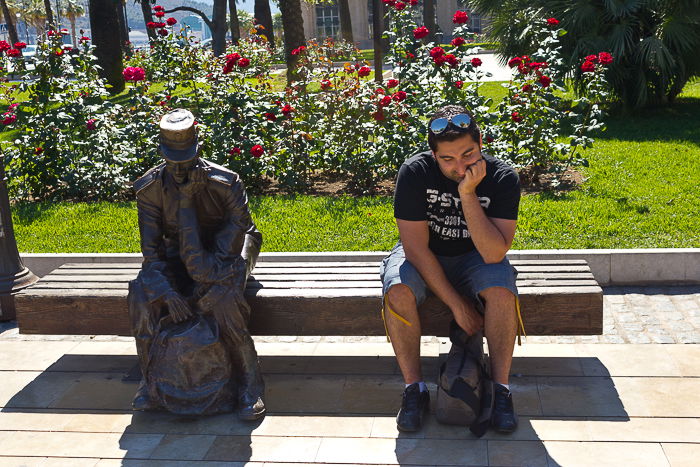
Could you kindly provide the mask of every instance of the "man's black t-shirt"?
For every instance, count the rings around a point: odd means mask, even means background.
[[[400,167],[395,190],[394,207],[395,218],[404,220],[417,221],[427,220],[430,234],[429,247],[434,254],[442,256],[455,256],[472,251],[475,247],[471,239],[461,206],[461,202],[458,192],[458,183],[449,179],[443,175],[431,151],[415,154]],[[517,220],[520,195],[519,177],[511,167],[499,159],[483,154],[486,164],[486,176],[477,187],[476,193],[487,217]]]

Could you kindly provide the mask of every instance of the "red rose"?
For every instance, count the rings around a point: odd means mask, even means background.
[[[305,51],[306,50],[306,46],[301,46],[291,51],[291,55],[298,55]]]
[[[330,88],[332,85],[331,81],[327,79],[323,79],[320,84],[322,90],[326,90]]]
[[[477,67],[481,66],[482,64],[482,60],[477,57],[473,58],[472,57],[471,62],[472,66]]]
[[[43,147],[36,147],[35,150],[35,154],[40,154],[44,151]]]
[[[392,6],[395,4],[395,0],[382,0],[382,1],[385,5]]]
[[[8,42],[4,41],[5,40],[0,40],[0,52],[3,52],[8,50],[12,48],[11,47]]]
[[[24,42],[17,42],[14,44],[14,48],[17,49],[22,49],[26,48],[27,44]]]
[[[242,150],[238,147],[234,147],[229,150],[229,155],[234,156],[240,155],[241,151]]]
[[[225,58],[228,64],[230,61],[232,64],[232,65],[237,63],[237,61],[242,57],[237,53],[233,53],[231,54],[227,54]]]
[[[19,105],[19,103],[13,103],[8,106],[8,110],[12,110],[18,107]]]
[[[397,102],[400,102],[406,99],[407,95],[408,94],[404,91],[397,91],[397,92],[393,94],[392,99]]]
[[[445,52],[443,48],[439,47],[435,47],[431,49],[429,53],[430,57],[434,58],[436,57],[445,55]]]
[[[462,45],[466,43],[466,40],[462,37],[458,37],[460,36],[456,37],[451,41],[451,45],[457,47]]]
[[[598,56],[594,54],[593,54],[585,57],[584,60],[587,61],[594,63],[597,63],[598,61]]]
[[[524,84],[526,85],[523,85],[522,90],[524,92],[531,92],[532,90],[532,85],[528,84]]]
[[[162,36],[166,36],[170,33],[165,29],[159,29],[158,33]]]
[[[17,118],[18,117],[14,114],[9,112],[7,112],[3,115],[4,117],[3,122],[2,120],[3,125],[9,125],[15,122]]]
[[[463,11],[456,11],[453,17],[453,23],[456,24],[463,24],[467,22],[469,18],[468,17],[467,12]]]
[[[598,61],[603,65],[607,65],[613,62],[613,58],[611,54],[607,52],[600,52],[598,55]]]
[[[414,54],[409,52],[405,52],[406,58],[410,60],[414,59],[415,57],[415,55]]]
[[[158,28],[163,28],[167,25],[166,24],[165,22],[158,22],[154,23],[157,29]]]
[[[523,55],[522,57],[521,55],[522,62],[525,64],[529,63],[531,60],[529,56],[527,55]]]
[[[584,72],[594,72],[595,70],[595,65],[593,62],[589,61],[586,61],[582,64],[581,69]]]
[[[383,96],[381,100],[380,98],[379,105],[379,106],[384,107],[390,104],[392,100],[391,96]]]
[[[517,111],[515,111],[511,113],[511,119],[515,122],[520,122],[522,121],[522,117],[520,115]]]
[[[508,66],[511,68],[518,66],[522,64],[522,59],[519,57],[514,57],[508,61]]]
[[[59,30],[62,35],[69,35],[69,33],[68,29],[64,28],[63,28]]]
[[[81,42],[85,42],[90,41],[90,38],[86,36],[81,36],[83,37],[80,37],[79,41]]]
[[[153,10],[157,12],[159,11],[163,11],[165,10],[163,6],[157,5],[156,4],[153,8]]]
[[[147,28],[151,29],[155,29],[156,27],[156,23],[154,22],[147,22],[146,24]]]
[[[374,93],[375,95],[380,94],[385,94],[385,90],[382,88],[377,88]]]
[[[177,22],[176,18],[170,17],[166,19],[166,21],[167,25],[172,26],[176,24]]]
[[[435,56],[437,57],[433,58],[433,62],[438,66],[442,66],[446,61],[446,56],[442,55],[440,56]]]
[[[393,88],[398,86],[399,82],[398,80],[394,79],[389,79],[387,82],[387,88]]]
[[[287,116],[295,110],[291,105],[287,104],[286,104],[282,107],[281,111],[283,115]]]
[[[543,75],[538,78],[538,82],[543,86],[541,87],[548,87],[551,83],[551,78],[545,75]]]
[[[453,54],[446,54],[444,57],[445,61],[452,67],[456,67],[458,65],[459,61],[455,55]]]
[[[461,89],[463,86],[463,81],[459,80],[455,82],[454,86],[459,89]]]
[[[385,120],[385,116],[382,110],[381,109],[371,114],[375,121],[381,121]]]
[[[518,71],[522,74],[526,74],[529,73],[530,69],[528,65],[524,64],[520,64],[518,67]]]
[[[86,122],[86,127],[88,131],[94,131],[96,127],[96,120],[92,119],[88,119]]]
[[[397,1],[394,5],[395,9],[399,11],[403,10],[406,6],[406,4],[400,1]]]
[[[489,134],[486,138],[487,143],[492,143],[494,140],[495,139],[491,136]]]
[[[20,57],[22,54],[20,50],[18,49],[13,49],[15,48],[11,49],[6,52],[8,57]]]
[[[275,122],[277,118],[273,113],[267,112],[263,114],[265,115],[264,116],[267,120]]]
[[[165,16],[165,12],[163,11],[156,11],[154,14],[156,17],[161,18]]]
[[[128,67],[123,70],[123,76],[126,81],[130,81],[135,82],[141,81],[145,79],[145,72],[143,68],[137,67]]]
[[[251,148],[250,152],[252,156],[256,158],[260,158],[263,154],[264,153],[264,149],[261,145],[257,144]]]
[[[247,58],[240,58],[237,63],[238,66],[242,68],[245,68],[249,66],[250,64],[250,60]]]
[[[537,70],[543,68],[545,68],[549,65],[545,62],[532,62],[527,65],[533,70]]]
[[[361,77],[365,77],[369,75],[371,71],[371,69],[367,66],[362,66],[362,67],[358,69],[358,75]]]
[[[422,26],[413,30],[413,34],[415,39],[421,39],[429,35],[429,31],[427,27],[423,26]]]
[[[55,36],[57,34],[56,31],[52,30],[48,30],[47,32],[47,36],[50,37]]]
[[[418,0],[409,0],[410,5],[412,6],[416,6],[418,4]]]
[[[556,19],[552,17],[547,19],[547,24],[550,26],[556,26],[559,24],[559,20]]]

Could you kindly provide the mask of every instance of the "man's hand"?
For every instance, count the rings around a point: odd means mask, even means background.
[[[179,192],[183,198],[191,199],[194,195],[203,189],[206,184],[206,174],[204,169],[200,166],[195,166],[189,173],[187,182],[178,186]]]
[[[464,177],[458,185],[458,191],[460,195],[463,195],[475,193],[476,188],[486,175],[486,162],[483,156],[480,160],[470,165],[467,169]]]
[[[452,310],[455,319],[458,325],[469,335],[473,335],[482,329],[483,329],[484,323],[483,317],[477,312],[472,304],[462,297],[460,305]]]
[[[190,307],[183,297],[179,293],[172,291],[165,296],[165,301],[170,315],[175,323],[181,322],[191,317],[193,313]]]

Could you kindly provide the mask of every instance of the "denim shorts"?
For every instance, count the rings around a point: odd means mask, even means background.
[[[478,307],[483,309],[483,303],[479,295],[481,291],[493,287],[503,287],[510,291],[517,297],[516,277],[517,273],[505,257],[500,263],[486,264],[476,249],[466,254],[455,256],[436,256],[444,271],[448,280],[460,294],[474,299]],[[380,275],[383,285],[383,295],[394,285],[399,284],[407,285],[412,291],[419,306],[432,293],[418,271],[406,258],[402,244],[399,242],[383,260],[380,267]]]

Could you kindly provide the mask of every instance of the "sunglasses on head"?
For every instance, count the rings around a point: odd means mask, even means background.
[[[448,118],[439,118],[435,119],[430,123],[429,128],[433,135],[440,135],[450,127],[459,132],[466,132],[472,121],[471,116],[461,113]]]

